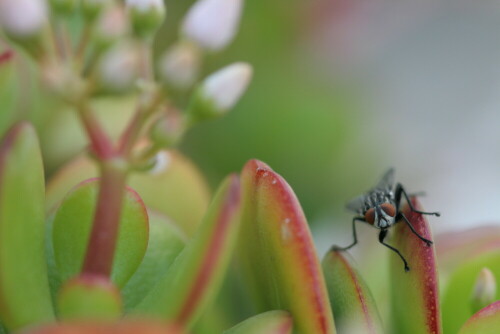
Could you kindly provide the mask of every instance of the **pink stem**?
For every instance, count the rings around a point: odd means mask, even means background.
[[[113,167],[112,163],[104,162],[101,167],[101,179],[96,211],[95,212],[91,235],[88,243],[86,255],[82,271],[85,274],[96,274],[108,277],[111,273],[119,228],[120,217],[122,209],[124,192],[127,174],[122,170]]]
[[[106,134],[87,106],[80,106],[80,112],[78,113],[84,126],[86,132],[88,136],[92,147],[92,151],[98,156],[100,160],[106,160],[112,158],[115,154],[112,146],[111,141]]]

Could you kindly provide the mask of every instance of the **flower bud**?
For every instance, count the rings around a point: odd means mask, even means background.
[[[175,110],[169,110],[162,115],[153,125],[150,133],[150,137],[157,147],[164,148],[170,148],[177,144],[182,137],[185,131],[184,120],[181,113]]]
[[[231,42],[237,32],[243,5],[243,0],[198,0],[189,11],[182,25],[182,34],[183,36],[196,42],[201,47],[210,51],[217,51],[223,48]]]
[[[126,0],[126,3],[132,23],[133,30],[138,35],[142,37],[146,37],[155,33],[164,20],[166,13],[166,9],[163,0]]]
[[[184,43],[180,43],[167,50],[160,58],[158,67],[161,80],[168,86],[182,90],[189,88],[195,81],[199,71],[200,63],[200,53],[197,47],[191,43],[185,42]]]
[[[43,27],[47,19],[47,11],[45,2],[42,0],[0,0],[0,25],[7,35],[14,40],[27,40],[40,35]]]
[[[140,56],[137,49],[133,43],[123,42],[112,48],[104,54],[99,64],[99,81],[100,85],[106,92],[117,93],[123,93],[130,90],[134,87],[140,71]]]
[[[113,6],[105,10],[98,20],[95,29],[95,34],[94,32],[96,47],[99,49],[106,49],[116,41],[127,34],[129,30],[128,19],[125,10],[120,6]]]
[[[238,101],[247,88],[252,76],[253,71],[251,65],[244,63],[235,63],[224,68],[212,74],[204,80],[194,93],[189,110],[191,121],[197,121],[212,118],[220,115],[231,109]]]
[[[474,313],[490,304],[495,301],[497,287],[495,278],[491,270],[487,268],[483,268],[479,274],[474,285],[471,298],[471,302],[472,312]]]
[[[49,3],[52,10],[55,14],[62,16],[66,16],[71,15],[74,11],[77,5],[77,0],[49,0]]]
[[[102,11],[110,1],[111,0],[82,0],[81,5],[83,15],[86,20],[92,22],[96,20],[96,19]]]

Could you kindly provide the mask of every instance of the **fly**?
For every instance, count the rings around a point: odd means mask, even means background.
[[[346,208],[358,214],[352,219],[352,224],[354,240],[349,246],[343,248],[336,246],[331,247],[334,250],[346,251],[358,243],[355,224],[356,221],[364,222],[380,229],[379,238],[379,242],[399,255],[403,262],[405,271],[408,272],[410,269],[406,260],[399,250],[391,246],[384,242],[388,229],[398,221],[403,220],[417,237],[431,247],[433,242],[425,238],[418,233],[404,214],[400,211],[402,196],[405,198],[411,210],[419,214],[428,215],[440,216],[439,212],[424,212],[415,209],[412,204],[407,193],[402,185],[398,182],[394,187],[394,169],[390,168],[383,176],[376,186],[364,194],[355,198],[346,204]]]

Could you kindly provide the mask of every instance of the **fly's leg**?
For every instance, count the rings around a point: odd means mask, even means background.
[[[411,202],[409,197],[403,186],[399,183],[398,183],[395,190],[395,202],[397,206],[396,211],[397,212],[399,212],[399,208],[401,200],[401,198],[402,194],[405,198],[409,206],[412,211],[420,214],[429,215],[434,215],[438,217],[440,216],[440,212],[426,212],[418,210],[416,210],[413,206],[412,202]]]
[[[432,241],[427,239],[422,236],[415,230],[413,226],[407,218],[403,213],[399,213],[397,217],[396,216],[396,221],[398,221],[402,218],[409,227],[414,234],[420,239],[424,242],[430,247],[433,243]]]
[[[353,241],[349,246],[345,247],[341,247],[334,245],[331,248],[332,251],[345,251],[351,248],[357,244],[357,236],[355,224],[356,221],[366,222],[364,219],[364,217],[354,217],[352,221],[352,226],[353,236],[354,240]]]
[[[384,229],[380,231],[379,238],[379,242],[393,251],[399,255],[404,264],[404,268],[405,272],[408,272],[410,269],[406,260],[402,254],[395,248],[391,246],[384,242],[384,240],[387,234],[387,230]]]

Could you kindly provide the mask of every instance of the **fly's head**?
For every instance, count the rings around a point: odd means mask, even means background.
[[[396,212],[396,208],[393,204],[388,202],[384,202],[384,203],[376,205],[373,207],[367,210],[364,214],[365,219],[367,222],[375,227],[383,229],[389,227],[395,223]]]

